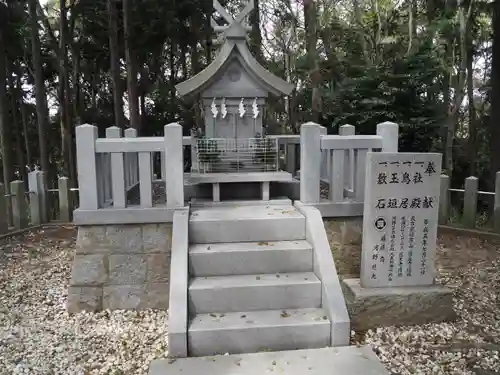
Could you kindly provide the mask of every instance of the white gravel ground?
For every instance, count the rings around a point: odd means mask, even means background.
[[[119,375],[132,374],[146,374],[150,363],[153,359],[167,356],[167,313],[162,311],[128,312],[102,312],[97,314],[83,313],[70,316],[65,312],[65,305],[72,258],[73,239],[50,240],[43,237],[40,243],[37,234],[31,234],[24,237],[22,242],[15,239],[3,244],[2,249],[8,253],[0,258],[0,374],[88,375],[101,374]],[[65,234],[73,235],[73,230]]]
[[[96,314],[83,313],[70,316],[65,312],[65,300],[73,253],[74,231],[62,229],[33,233],[0,243],[0,374],[64,374],[79,375],[108,374],[112,375],[145,374],[152,359],[165,357],[167,353],[167,313],[158,311],[132,312],[104,312]],[[460,317],[456,323],[409,327],[389,327],[363,333],[353,332],[353,341],[361,344],[369,342],[392,374],[468,374],[487,375],[500,374],[500,321],[498,317],[500,310],[499,288],[500,282],[500,265],[497,259],[498,248],[490,248],[495,254],[492,259],[474,262],[473,266],[441,272],[441,281],[456,288],[455,307]]]
[[[465,241],[457,238],[451,253],[457,254],[457,259],[450,263],[456,263],[454,268],[441,268],[439,282],[455,289],[454,298],[454,308],[458,316],[457,322],[409,327],[391,327],[379,328],[375,331],[368,331],[364,337],[353,332],[354,342],[371,344],[376,353],[392,374],[417,374],[496,375],[500,374],[500,268],[498,244],[489,244],[482,241]],[[439,255],[451,251],[441,243]],[[469,264],[465,265],[468,252],[472,252]],[[444,263],[448,266],[453,265],[438,259],[438,266]],[[466,249],[467,244],[474,246]]]

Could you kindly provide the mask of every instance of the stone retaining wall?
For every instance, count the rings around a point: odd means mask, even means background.
[[[89,311],[94,311],[106,309],[117,310],[168,309],[171,238],[172,224],[145,224],[138,225],[81,226],[78,230],[75,258],[73,264],[70,285],[68,292],[68,311],[72,313],[84,310]]]

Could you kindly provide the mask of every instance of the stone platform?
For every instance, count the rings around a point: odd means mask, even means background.
[[[345,279],[342,283],[345,298],[351,320],[352,328],[361,331],[383,326],[400,325],[415,325],[431,323],[438,323],[454,320],[456,316],[453,307],[453,293],[451,289],[440,285],[407,287],[361,288],[360,279]]]
[[[159,309],[167,309],[169,297],[169,279],[171,236],[172,224],[138,224],[137,225],[79,226],[78,231],[75,259],[73,263],[69,290],[67,310],[72,314],[83,310],[88,311],[127,309],[137,310],[154,308]]]
[[[188,358],[173,360],[154,360],[150,366],[149,375],[247,375],[266,374],[301,375],[390,375],[373,352],[369,347],[344,347],[315,349],[275,352],[265,352],[249,354]]]

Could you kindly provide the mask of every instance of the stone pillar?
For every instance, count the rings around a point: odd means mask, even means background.
[[[60,215],[59,219],[65,223],[69,223],[71,220],[71,211],[70,209],[71,205],[70,203],[71,201],[69,185],[69,179],[66,177],[61,177],[58,181],[58,187],[59,209]]]
[[[80,209],[85,210],[96,210],[99,208],[97,183],[96,162],[96,154],[95,146],[98,135],[97,127],[87,124],[76,127],[76,134],[77,167],[78,173],[79,195]]]
[[[474,228],[475,224],[477,209],[477,202],[478,182],[478,178],[474,177],[468,177],[465,181],[464,203],[463,212],[463,223],[466,228]]]
[[[449,214],[449,196],[450,180],[449,176],[445,175],[441,175],[440,192],[439,220],[439,224],[444,225],[448,224]]]
[[[320,189],[321,167],[321,126],[312,122],[304,124],[301,128],[301,136],[300,140],[301,144],[300,157],[300,200],[304,203],[320,203]]]
[[[494,228],[495,232],[500,233],[500,172],[497,172],[496,175],[495,186],[494,207]]]
[[[377,125],[377,135],[381,136],[383,140],[382,152],[398,152],[399,129],[398,124],[391,122],[385,122]]]
[[[174,209],[184,207],[184,171],[183,148],[183,143],[182,126],[177,123],[172,123],[164,127],[166,161],[165,165],[166,169],[165,173],[166,177],[166,188],[167,208]]]
[[[28,186],[30,195],[29,196],[29,202],[31,222],[32,225],[39,225],[42,223],[41,212],[41,193],[40,195],[41,188],[38,177],[39,171],[33,171],[28,174]]]

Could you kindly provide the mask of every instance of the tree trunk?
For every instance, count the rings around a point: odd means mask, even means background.
[[[315,0],[304,0],[304,13],[306,36],[306,45],[309,69],[310,69],[310,78],[312,93],[312,109],[313,121],[320,123],[321,121],[322,107],[322,100],[320,90],[321,74],[318,63],[317,48],[317,14]]]
[[[169,62],[170,78],[170,85],[171,107],[171,111],[173,114],[175,107],[176,109],[176,87],[175,89],[176,81],[176,66],[175,62],[176,50],[176,43],[172,40],[170,44]]]
[[[137,65],[133,41],[131,18],[131,8],[133,0],[123,0],[123,14],[124,30],[125,52],[127,71],[127,77],[128,99],[130,117],[129,122],[129,126],[135,129],[140,133],[140,121],[139,100],[137,80]]]
[[[23,142],[21,129],[23,124],[20,121],[19,110],[21,107],[19,96],[20,98],[19,92],[21,88],[15,85],[13,74],[9,74],[8,80],[11,93],[11,115],[12,129],[14,130],[15,142],[15,147],[18,167],[19,169],[19,173],[27,189],[28,183],[25,156],[25,152],[23,149]],[[12,71],[13,72],[17,71],[13,63],[12,65],[11,63]]]
[[[20,76],[21,78],[21,71],[20,67],[16,64],[16,75],[17,77],[16,82],[18,97],[18,103],[21,115],[23,134],[24,146],[26,154],[26,161],[29,171],[31,171],[32,164],[33,162],[31,154],[29,140],[28,121],[26,111],[26,106],[24,102],[24,93],[23,91]]]
[[[500,148],[500,0],[495,0],[493,7],[493,15],[492,24],[493,34],[491,80],[491,107],[490,130],[490,154],[491,162],[490,166],[491,170],[491,182],[493,187],[497,170],[500,171]]]
[[[73,59],[73,70],[72,74],[73,86],[74,97],[73,102],[73,110],[75,125],[77,126],[82,124],[83,107],[81,89],[80,83],[81,67],[81,59],[80,52],[79,48],[72,44],[71,47]]]
[[[362,29],[363,24],[362,15],[362,11],[360,8],[359,4],[359,0],[353,0],[354,15],[356,23],[356,29],[359,35],[359,38],[360,44],[365,62],[368,66],[370,63],[370,59],[368,51],[367,46],[366,40]]]
[[[46,91],[42,68],[41,50],[39,32],[39,28],[37,12],[37,0],[28,0],[30,17],[32,53],[33,61],[33,67],[35,78],[35,85],[37,120],[40,156],[40,164],[43,171],[45,171],[46,186],[49,186],[51,172],[49,162],[47,147],[47,142],[46,133],[48,129],[48,115]]]
[[[467,61],[467,26],[471,13],[471,3],[466,13],[463,5],[458,7],[458,15],[460,28],[458,48],[458,51],[455,50],[456,45],[453,45],[452,50],[453,51],[452,58],[449,60],[452,67],[455,63],[455,57],[458,52],[459,59],[459,66],[453,87],[454,95],[454,99],[452,108],[448,116],[447,127],[445,167],[451,179],[454,167],[453,163],[454,159],[454,154],[453,156],[456,127],[458,123],[460,111],[465,95],[464,91],[466,79]]]
[[[6,80],[6,44],[4,38],[2,29],[0,27],[0,136],[2,159],[3,179],[7,193],[9,190],[10,183],[13,179],[12,158],[12,153],[9,130],[7,125],[8,121],[7,116],[7,93],[5,84]]]
[[[59,36],[60,34],[59,58],[60,62],[59,67],[59,93],[61,136],[61,151],[63,159],[63,164],[64,168],[63,175],[69,177],[72,186],[76,185],[75,182],[75,174],[74,159],[72,149],[72,142],[73,136],[72,131],[71,108],[71,94],[69,84],[68,73],[69,65],[68,61],[67,36],[68,31],[67,22],[67,10],[65,1],[60,1],[60,16],[59,20],[60,24]]]
[[[252,29],[250,33],[250,49],[255,57],[261,64],[264,63],[264,60],[262,52],[262,37],[260,25],[260,0],[254,0],[255,7],[252,13],[249,18],[250,25]]]
[[[116,127],[125,128],[125,124],[123,110],[123,91],[120,79],[120,57],[119,50],[118,27],[118,12],[116,7],[115,0],[107,0],[108,14],[109,39],[110,55],[110,65],[112,81],[113,95],[113,103],[115,123]]]
[[[206,65],[209,65],[212,61],[212,29],[211,22],[213,11],[213,3],[210,1],[205,1],[204,4],[206,17],[205,32],[205,49]]]
[[[473,63],[474,55],[474,46],[472,38],[468,37],[467,60],[467,91],[468,101],[469,123],[468,155],[468,157],[470,164],[470,169],[469,176],[476,176],[476,168],[477,148],[476,144],[477,140],[477,128],[476,113],[474,97]]]

